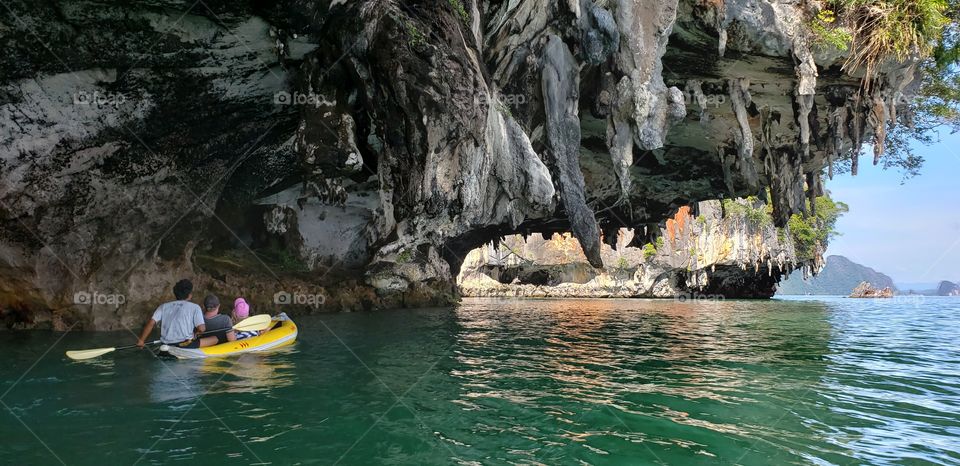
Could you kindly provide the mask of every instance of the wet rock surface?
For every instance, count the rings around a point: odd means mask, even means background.
[[[819,174],[834,160],[856,159],[862,143],[873,141],[912,77],[911,64],[885,67],[867,92],[860,79],[839,70],[843,57],[812,54],[805,34],[803,5],[793,2],[672,2],[519,0],[246,2],[67,2],[10,2],[0,24],[0,39],[6,51],[0,62],[0,300],[5,323],[20,327],[124,328],[142,320],[180,276],[273,307],[272,294],[294,290],[329,297],[323,309],[360,309],[449,302],[457,297],[455,281],[467,252],[504,234],[573,232],[593,267],[608,267],[601,241],[623,228],[653,232],[682,207],[706,200],[756,195],[768,188],[777,226],[824,189]],[[737,273],[709,282],[767,290],[770,273],[750,278]],[[115,297],[78,305],[75,294],[82,292]],[[730,270],[752,266],[734,259]]]

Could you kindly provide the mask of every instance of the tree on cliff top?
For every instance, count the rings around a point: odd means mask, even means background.
[[[833,0],[826,3],[827,11],[838,18],[837,24],[849,30],[850,34],[843,36],[832,33],[833,29],[823,27],[822,20],[815,23],[814,32],[833,39],[827,42],[835,42],[837,37],[845,37],[850,41],[851,57],[847,66],[853,69],[862,68],[866,73],[865,85],[869,84],[876,66],[887,60],[905,61],[917,57],[921,59],[916,74],[918,82],[915,95],[888,125],[884,153],[880,160],[884,168],[896,168],[903,171],[905,178],[917,175],[924,158],[914,152],[910,144],[915,141],[927,145],[938,142],[940,131],[945,129],[954,132],[960,130],[960,28],[960,0]]]
[[[836,202],[827,195],[816,198],[815,214],[806,215],[800,214],[793,214],[787,223],[794,245],[798,261],[813,261],[825,250],[828,243],[832,238],[839,234],[835,228],[836,223],[840,216],[848,211],[848,206],[841,202]]]

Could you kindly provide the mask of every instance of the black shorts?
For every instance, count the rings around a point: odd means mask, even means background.
[[[218,344],[220,344],[225,343],[229,341],[227,337],[227,332],[225,329],[224,331],[218,332],[213,335],[217,337],[218,339]]]

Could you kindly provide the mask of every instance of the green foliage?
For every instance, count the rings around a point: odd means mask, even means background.
[[[839,233],[835,230],[836,221],[842,214],[848,212],[848,206],[841,202],[835,202],[827,196],[816,197],[816,215],[806,215],[796,214],[792,215],[788,222],[788,226],[798,259],[802,261],[814,260],[819,249],[825,249],[828,241]]]
[[[407,31],[408,38],[408,42],[411,47],[416,47],[421,46],[426,44],[426,38],[424,34],[410,21],[404,21],[404,25]]]
[[[768,224],[773,220],[766,214],[765,210],[761,209],[750,208],[747,211],[746,219],[752,224],[762,226]]]
[[[649,259],[657,254],[657,250],[655,246],[651,243],[646,243],[642,248],[644,259]]]
[[[946,67],[956,64],[960,61],[960,27],[957,22],[960,17],[960,0],[947,0],[947,8],[944,14],[948,21],[945,25],[942,32],[942,36],[938,44],[934,47],[933,54],[933,60],[935,65],[942,67]]]
[[[503,103],[498,101],[496,105],[497,105],[497,108],[503,115],[508,116],[512,118],[513,116],[511,110],[509,106]]]
[[[749,223],[756,226],[765,226],[772,223],[772,217],[765,204],[758,207],[759,202],[758,198],[753,196],[746,197],[746,202],[739,202],[735,200],[727,199],[722,199],[723,208],[728,216],[743,218]]]
[[[446,0],[455,11],[462,21],[468,24],[469,20],[469,16],[460,0]]]
[[[295,256],[287,249],[279,250],[278,261],[282,268],[286,270],[301,270],[306,268],[299,259]]]
[[[697,216],[696,220],[698,224],[702,227],[706,227],[707,223],[707,221],[706,217],[702,214],[698,216]]]
[[[412,258],[412,253],[408,250],[401,250],[397,255],[397,259],[398,263],[405,263],[409,262]]]
[[[877,66],[885,60],[890,59],[905,61],[916,55],[925,56],[932,56],[942,42],[944,29],[950,23],[950,19],[946,14],[948,7],[948,0],[833,0],[827,4],[831,11],[835,11],[843,24],[852,30],[852,51],[847,65],[853,68],[863,68],[868,78],[872,77]]]
[[[726,215],[737,214],[741,213],[745,207],[741,205],[734,200],[730,199],[722,199],[721,201],[723,209]]]
[[[775,229],[777,230],[777,234],[778,242],[781,244],[785,244],[787,240],[786,228],[778,227]]]
[[[662,237],[658,236],[655,241],[656,247],[658,249],[659,249],[663,248],[664,245],[664,241]]]
[[[810,23],[810,28],[814,35],[815,39],[814,43],[818,46],[823,47],[831,47],[845,52],[853,38],[852,34],[844,28],[836,24],[836,15],[832,10],[826,9],[820,11]]]
[[[627,269],[629,266],[628,262],[625,257],[620,257],[617,262],[616,267],[617,268],[621,270]]]

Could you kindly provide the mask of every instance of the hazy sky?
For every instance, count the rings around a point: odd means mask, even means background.
[[[960,134],[943,134],[941,142],[931,146],[919,146],[917,150],[926,160],[919,176],[907,180],[901,185],[902,173],[892,170],[886,170],[872,165],[872,152],[864,151],[858,176],[838,175],[825,183],[834,199],[848,204],[851,210],[838,221],[837,228],[843,235],[835,238],[828,248],[827,254],[839,254],[891,276],[898,285],[922,283],[936,283],[942,280],[960,281]]]

